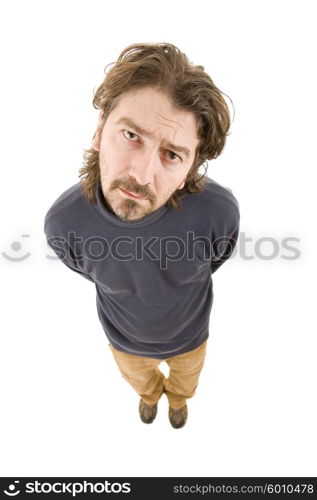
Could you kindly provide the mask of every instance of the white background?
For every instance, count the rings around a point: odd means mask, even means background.
[[[315,217],[316,117],[316,27],[313,1],[165,1],[29,1],[1,2],[0,17],[1,66],[1,197],[1,291],[1,476],[316,476],[316,222]],[[241,248],[215,275],[207,359],[195,397],[188,401],[189,417],[185,427],[175,431],[168,422],[166,397],[161,398],[157,418],[152,425],[143,425],[138,416],[138,397],[119,374],[97,315],[94,285],[55,260],[49,260],[43,225],[45,213],[58,196],[77,181],[84,148],[89,148],[99,113],[92,106],[93,91],[103,81],[105,65],[116,60],[120,52],[132,42],[174,42],[194,64],[203,65],[218,86],[234,102],[235,116],[223,155],[209,164],[208,175],[233,191],[241,206],[241,233],[250,238],[245,252],[255,258],[246,259]],[[255,253],[255,243],[261,238],[274,238],[278,256],[266,259]],[[283,247],[283,238],[291,238],[300,255],[295,261],[282,258],[294,254]],[[260,253],[271,257],[273,243],[259,243]],[[29,257],[19,262],[10,261],[5,255],[17,258],[30,252]]]

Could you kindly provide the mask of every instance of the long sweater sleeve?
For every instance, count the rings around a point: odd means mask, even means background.
[[[59,235],[56,227],[54,230],[54,225],[49,218],[48,220],[45,220],[44,230],[48,246],[52,249],[57,256],[68,268],[82,276],[90,281],[95,282],[92,278],[88,273],[83,270],[77,258],[76,260],[75,254],[73,250],[67,241],[64,237]]]
[[[211,271],[213,275],[231,256],[236,246],[239,235],[239,223],[233,230],[220,241],[220,239],[216,242],[214,254],[211,264]]]

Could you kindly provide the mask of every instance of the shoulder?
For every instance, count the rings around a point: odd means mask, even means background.
[[[222,185],[211,178],[207,176],[207,182],[203,191],[189,196],[190,202],[195,208],[195,212],[198,209],[202,217],[209,219],[218,220],[232,226],[232,227],[239,224],[240,216],[240,209],[238,201],[231,188]]]
[[[232,190],[228,187],[222,185],[209,177],[207,177],[207,184],[205,190],[202,192],[205,192],[205,196],[213,203],[223,205],[234,205],[239,210],[239,203]]]
[[[74,219],[74,214],[76,219],[80,218],[87,209],[87,202],[83,195],[80,181],[67,189],[58,196],[48,209],[44,219],[44,229],[49,225],[57,229],[62,229],[63,226],[68,226]]]

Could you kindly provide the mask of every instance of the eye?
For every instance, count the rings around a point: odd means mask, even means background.
[[[128,138],[126,134],[130,134],[128,135],[138,137],[136,134],[128,130],[123,130],[123,133],[126,138],[131,141],[133,141],[133,138],[129,137]]]
[[[172,158],[169,156],[169,159],[173,161],[173,160],[180,159],[181,161],[181,157],[173,152],[174,151],[167,151],[168,155],[172,155],[175,157],[173,158]]]

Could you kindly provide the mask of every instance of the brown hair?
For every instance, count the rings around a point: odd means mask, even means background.
[[[220,155],[225,145],[227,134],[231,124],[229,110],[220,90],[216,87],[209,75],[205,72],[203,66],[193,65],[185,54],[172,44],[168,43],[135,43],[123,50],[115,63],[110,63],[105,69],[110,65],[114,65],[108,72],[104,80],[94,93],[93,106],[102,111],[105,121],[116,105],[121,94],[132,89],[150,86],[160,90],[170,97],[173,104],[177,109],[192,112],[196,118],[199,143],[196,149],[195,158],[186,178],[184,187],[173,194],[166,204],[178,212],[180,208],[180,200],[188,193],[200,193],[204,188],[207,181],[207,160],[215,159]],[[96,183],[100,180],[99,157],[99,152],[91,148],[84,151],[84,165],[79,171],[79,177],[83,176],[80,182],[85,196],[92,203],[96,203],[95,190]],[[198,169],[203,163],[205,168],[204,174],[200,176]]]

